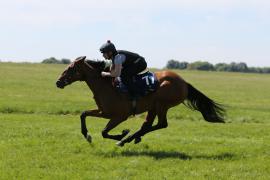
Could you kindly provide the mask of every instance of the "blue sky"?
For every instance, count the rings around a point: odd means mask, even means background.
[[[250,66],[270,66],[270,1],[262,0],[200,0],[138,0],[134,1],[118,0],[45,0],[0,0],[0,61],[25,61],[38,62],[48,57],[65,58],[73,59],[84,54],[89,58],[102,59],[102,55],[98,52],[99,47],[108,39],[115,43],[118,49],[124,49],[137,52],[146,58],[150,67],[163,68],[169,59],[192,62],[199,60],[208,61],[212,63],[225,62],[245,62]]]

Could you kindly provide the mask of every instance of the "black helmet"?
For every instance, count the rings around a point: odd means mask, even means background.
[[[112,44],[110,40],[107,41],[107,42],[100,47],[100,52],[102,53],[106,53],[112,51],[114,54],[116,51],[116,49],[113,43]]]

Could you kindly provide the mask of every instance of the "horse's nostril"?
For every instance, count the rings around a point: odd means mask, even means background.
[[[59,88],[63,88],[63,86],[61,82],[61,81],[58,80],[56,83],[56,86]]]

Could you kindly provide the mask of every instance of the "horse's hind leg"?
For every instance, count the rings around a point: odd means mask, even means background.
[[[135,138],[134,143],[136,144],[140,142],[141,142],[141,136],[142,136],[147,133],[149,129],[151,129],[152,126],[155,118],[156,116],[156,112],[154,111],[149,111],[147,115],[146,120],[143,124],[140,130],[135,133],[134,136],[134,140]]]
[[[107,138],[115,140],[119,140],[118,141],[122,139],[124,137],[129,133],[129,129],[128,131],[127,129],[122,131],[122,134],[118,135],[109,135],[108,132],[114,128],[122,122],[126,120],[126,119],[123,120],[119,120],[111,119],[107,124],[105,128],[103,129],[102,134],[103,138]]]
[[[168,109],[160,109],[157,114],[158,116],[158,123],[156,125],[149,128],[144,131],[141,135],[142,136],[148,133],[159,129],[166,128],[168,126],[167,119],[167,113]]]
[[[166,128],[168,126],[167,119],[166,114],[167,116],[167,110],[165,110],[158,113],[158,123],[154,126],[145,126],[144,130],[139,134],[135,137],[135,141],[134,143],[136,144],[140,142],[141,141],[141,137],[148,133],[159,129]]]

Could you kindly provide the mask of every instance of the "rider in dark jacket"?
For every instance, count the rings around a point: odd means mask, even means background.
[[[143,71],[147,69],[147,64],[144,58],[138,54],[127,51],[121,50],[116,50],[115,45],[108,40],[106,43],[101,46],[100,51],[105,59],[113,61],[112,62],[111,71],[109,72],[103,72],[100,74],[104,77],[121,77],[122,82],[127,86],[129,93],[132,99],[136,98],[137,96],[136,92],[137,88],[134,83],[134,76]]]

